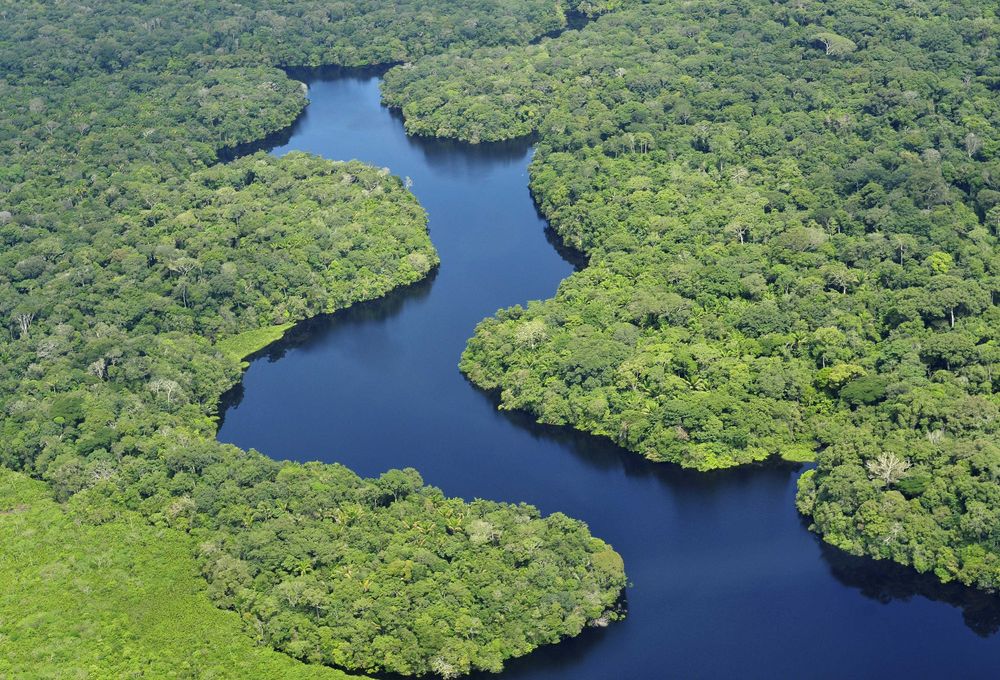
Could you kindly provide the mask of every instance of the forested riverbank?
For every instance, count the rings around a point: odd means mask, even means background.
[[[479,49],[404,65],[386,74],[384,100],[402,108],[409,132],[477,141],[539,135],[530,184],[541,209],[564,240],[588,253],[591,266],[566,280],[552,300],[504,310],[478,327],[461,364],[474,383],[499,391],[503,408],[528,409],[544,423],[565,424],[609,438],[649,458],[707,470],[779,457],[819,462],[802,480],[799,505],[826,540],[852,553],[894,560],[984,589],[1000,585],[1000,451],[996,444],[998,230],[1000,191],[997,151],[998,23],[993,8],[970,2],[867,6],[846,3],[661,3],[630,7],[539,45]]]
[[[300,119],[308,91],[285,73],[299,66],[391,64],[383,99],[401,109],[411,134],[482,142],[532,135],[539,141],[529,180],[539,208],[566,243],[585,252],[590,266],[568,278],[552,299],[502,311],[479,326],[460,363],[469,379],[544,422],[598,435],[650,459],[705,471],[778,458],[818,461],[800,480],[798,506],[825,540],[853,554],[890,559],[941,579],[994,590],[1000,579],[1000,451],[996,444],[998,176],[998,32],[995,8],[967,1],[870,6],[843,3],[509,2],[201,2],[115,2],[26,3],[4,10],[0,38],[0,367],[0,525],[9,558],[0,571],[0,673],[51,675],[187,672],[309,677],[354,672],[454,675],[502,669],[507,661],[614,619],[625,578],[621,556],[551,500],[572,502],[602,527],[629,521],[643,537],[647,581],[661,579],[636,652],[600,666],[602,675],[663,673],[651,652],[669,628],[672,645],[701,650],[683,672],[727,671],[716,648],[767,653],[762,674],[792,658],[727,626],[745,622],[783,644],[781,619],[821,581],[804,553],[759,554],[795,542],[752,524],[713,525],[727,541],[707,555],[691,548],[710,541],[683,529],[710,512],[708,487],[745,493],[738,470],[698,481],[627,467],[627,481],[563,476],[542,460],[516,470],[525,480],[546,471],[537,505],[450,498],[407,466],[365,479],[340,464],[280,462],[215,440],[219,396],[239,381],[245,358],[296,324],[428,279],[439,263],[408,181],[383,168],[304,155],[232,157]],[[458,426],[470,412],[449,412],[433,432],[414,421],[411,446],[470,440],[462,474],[482,476],[521,457]],[[991,655],[945,625],[904,627],[892,619],[922,653],[899,661],[918,669],[939,635],[968,652],[962,668],[988,667]],[[822,615],[813,621],[811,652],[873,668],[877,634],[854,636],[848,660]],[[744,497],[754,521],[776,520],[770,501],[787,491],[788,468],[768,466],[769,479]],[[970,615],[982,635],[994,634],[992,599]],[[887,590],[889,599],[941,593],[924,585]],[[573,10],[596,19],[578,31],[561,32]],[[646,506],[617,501],[609,491],[650,493]],[[532,428],[524,451],[563,435]],[[588,461],[610,469],[621,462],[602,449]],[[859,607],[837,622],[860,623],[875,611]],[[496,478],[489,488],[518,491],[520,479]],[[782,579],[800,591],[760,593]],[[439,158],[474,174],[474,160]],[[914,621],[942,622],[919,604]],[[583,659],[591,634],[566,654]],[[393,411],[373,428],[399,427]],[[690,617],[662,617],[681,605]]]
[[[546,513],[558,511],[582,520],[624,557],[629,579],[626,618],[509,662],[502,675],[509,680],[602,680],[611,677],[657,680],[668,667],[679,677],[790,677],[815,668],[822,677],[935,674],[988,675],[1000,660],[997,627],[1000,598],[956,583],[941,585],[935,576],[883,561],[852,557],[819,541],[796,510],[794,499],[803,465],[779,460],[707,472],[654,462],[619,447],[613,441],[566,427],[539,424],[525,411],[497,410],[496,395],[477,388],[455,366],[474,326],[500,306],[549,296],[577,266],[557,250],[527,186],[533,148],[528,138],[478,145],[406,135],[398,113],[380,105],[380,72],[323,70],[309,75],[311,104],[291,135],[270,153],[303,151],[331,158],[360,158],[412,178],[414,194],[428,213],[428,227],[443,264],[429,278],[384,298],[301,324],[251,360],[238,388],[227,399],[218,438],[242,448],[254,447],[272,457],[339,462],[366,477],[405,465],[418,469],[426,482],[462,498],[522,499]],[[392,427],[385,426],[384,413],[392,413]]]
[[[45,481],[62,510],[36,489],[14,507],[13,518],[63,514],[71,521],[108,529],[81,532],[113,542],[155,530],[171,548],[157,555],[143,536],[121,549],[143,565],[190,549],[206,581],[187,603],[194,609],[211,599],[240,616],[217,618],[220,636],[184,637],[157,658],[154,645],[110,652],[96,648],[103,636],[128,638],[128,626],[102,612],[99,596],[66,613],[65,627],[92,626],[72,653],[53,653],[44,672],[67,675],[88,667],[109,675],[124,663],[137,672],[155,672],[167,658],[196,657],[210,644],[216,660],[254,643],[268,645],[301,660],[353,669],[453,676],[478,668],[498,670],[506,659],[579,632],[588,621],[609,614],[625,581],[620,557],[578,522],[558,514],[542,517],[530,506],[446,498],[410,468],[365,480],[339,465],[281,463],[213,440],[218,398],[239,379],[241,358],[296,321],[367,300],[426,277],[437,264],[423,212],[401,179],[381,169],[298,154],[276,159],[260,154],[219,165],[221,153],[289,126],[306,104],[305,89],[274,66],[400,62],[455,45],[522,43],[566,23],[561,8],[532,3],[457,3],[447,11],[419,1],[391,7],[377,1],[333,8],[323,3],[178,3],[26,4],[6,12],[0,32],[0,154],[0,310],[9,330],[0,337],[0,463]],[[8,588],[26,599],[5,601],[2,627],[21,626],[16,612],[47,617],[60,585],[44,598],[16,588],[18,574],[7,573]],[[18,673],[33,667],[33,637],[3,634],[6,661]],[[15,522],[10,552],[22,555],[41,534]],[[138,569],[133,578],[158,598],[170,591],[153,571]],[[133,632],[144,640],[167,623],[153,616]],[[89,537],[56,561],[81,560]],[[190,574],[176,564],[179,590],[190,593]],[[121,528],[140,519],[150,525],[130,534]],[[481,577],[493,583],[489,598],[482,596]],[[15,474],[12,489],[29,484]]]

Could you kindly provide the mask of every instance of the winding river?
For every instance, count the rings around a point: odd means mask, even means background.
[[[381,300],[302,324],[252,361],[241,386],[229,397],[218,439],[282,458],[341,462],[365,476],[410,465],[449,495],[529,502],[547,513],[561,511],[582,520],[623,555],[630,578],[627,619],[511,662],[502,678],[588,679],[685,677],[997,677],[1000,672],[1000,600],[957,587],[945,587],[900,568],[850,557],[827,547],[808,531],[792,505],[799,467],[778,464],[704,475],[652,463],[600,440],[566,430],[538,426],[528,416],[497,412],[493,399],[468,383],[455,366],[476,323],[499,308],[549,296],[574,268],[572,254],[561,253],[529,196],[527,168],[533,150],[527,142],[480,146],[407,138],[398,115],[380,106],[377,71],[328,71],[309,73],[311,105],[273,153],[299,149],[334,159],[360,159],[412,178],[414,192],[429,214],[431,235],[443,263],[433,278]]]

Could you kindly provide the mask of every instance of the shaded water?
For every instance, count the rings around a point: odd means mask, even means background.
[[[530,502],[546,513],[560,511],[582,520],[623,555],[630,580],[627,620],[511,662],[502,677],[576,679],[694,677],[996,676],[1000,671],[1000,601],[959,587],[944,587],[902,568],[852,558],[823,545],[805,529],[792,504],[799,467],[779,465],[705,474],[652,464],[605,441],[566,430],[539,426],[525,415],[496,412],[494,399],[468,384],[455,367],[475,324],[501,307],[551,296],[574,266],[560,255],[526,188],[531,150],[527,142],[480,146],[407,138],[397,115],[380,106],[376,72],[312,73],[309,108],[274,153],[301,149],[333,159],[360,159],[414,179],[413,191],[429,213],[431,234],[443,265],[433,278],[378,301],[304,323],[251,363],[241,386],[230,396],[218,439],[282,458],[339,462],[366,476],[409,465],[449,495]]]

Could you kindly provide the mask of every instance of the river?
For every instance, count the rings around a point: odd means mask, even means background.
[[[414,192],[429,214],[430,234],[442,258],[441,268],[431,279],[383,299],[301,324],[251,362],[241,385],[227,399],[218,439],[280,458],[339,462],[368,477],[395,467],[413,467],[448,495],[533,503],[545,513],[560,511],[581,520],[622,554],[630,580],[627,619],[510,662],[502,679],[573,679],[692,677],[996,677],[1000,672],[1000,599],[953,586],[945,587],[902,568],[849,557],[820,543],[797,514],[793,502],[799,467],[779,464],[704,474],[650,463],[605,441],[567,430],[538,426],[526,415],[497,412],[493,398],[469,384],[455,367],[475,324],[502,307],[550,296],[574,267],[572,254],[561,253],[529,196],[527,168],[532,151],[527,141],[481,146],[406,137],[399,116],[380,105],[377,71],[328,71],[310,74],[310,106],[272,153],[302,150],[339,160],[360,159],[412,178]]]

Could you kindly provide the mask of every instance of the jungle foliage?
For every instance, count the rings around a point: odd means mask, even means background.
[[[429,2],[133,2],[117,0],[98,3],[17,2],[0,7],[0,313],[0,464],[45,481],[62,509],[38,500],[53,520],[46,546],[77,535],[81,550],[102,540],[116,557],[85,563],[87,581],[102,564],[118,574],[117,549],[139,551],[131,583],[167,615],[187,622],[198,613],[187,564],[195,556],[215,603],[240,615],[205,616],[204,625],[219,626],[211,669],[256,641],[305,660],[356,669],[455,676],[477,668],[499,670],[504,660],[571,634],[610,611],[625,580],[620,558],[581,523],[559,515],[542,518],[533,507],[447,499],[408,469],[365,480],[339,466],[282,463],[214,441],[218,397],[239,379],[241,359],[292,322],[376,297],[425,277],[437,264],[421,207],[390,170],[293,154],[277,159],[259,153],[220,165],[227,151],[289,126],[306,104],[306,88],[275,67],[403,61],[455,45],[523,43],[566,24],[563,9],[549,2],[468,0],[443,6]],[[87,661],[90,672],[113,677],[125,662],[154,671],[186,649],[181,643],[162,653],[144,642],[108,655],[98,632],[106,619],[118,638],[139,640],[145,633],[112,613],[101,589],[73,615],[101,621],[56,651]],[[36,600],[29,590],[5,588],[4,611],[30,611],[50,625],[50,604],[79,582],[54,578]],[[26,558],[42,534],[28,529],[5,535],[4,554]],[[301,666],[260,650],[258,675],[309,674]],[[2,644],[30,645],[32,638],[7,616],[0,620]],[[185,560],[155,574],[148,563],[157,557]],[[52,563],[75,559],[77,546],[65,544]]]
[[[1000,223],[1000,26],[994,5],[956,0],[944,2],[652,2],[627,8],[537,45],[487,48],[425,59],[387,73],[384,99],[402,109],[410,132],[482,141],[538,134],[530,184],[541,209],[564,240],[589,256],[589,267],[565,280],[553,299],[503,311],[479,325],[460,366],[477,385],[498,391],[502,407],[529,410],[545,423],[566,424],[607,437],[651,459],[707,470],[779,457],[819,462],[802,480],[798,503],[827,541],[853,553],[887,558],[988,590],[1000,586],[1000,449],[996,443],[1000,370],[1000,251],[997,240]]]

